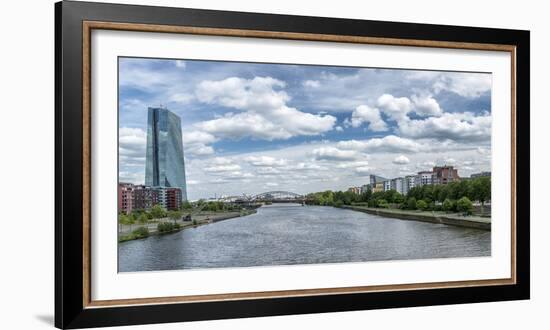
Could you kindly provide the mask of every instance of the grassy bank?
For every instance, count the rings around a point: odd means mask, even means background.
[[[135,230],[130,226],[126,226],[126,231],[119,232],[119,242],[124,242],[148,237],[154,235],[161,235],[173,233],[183,230],[213,223],[234,218],[245,216],[256,213],[256,210],[240,210],[242,211],[224,212],[202,212],[198,215],[194,215],[192,221],[173,220],[166,218],[153,220],[141,225],[134,225]]]
[[[475,216],[463,216],[458,213],[450,213],[434,211],[420,211],[408,210],[392,209],[372,208],[364,206],[353,206],[343,205],[341,208],[372,214],[384,217],[406,220],[417,221],[442,224],[487,230],[491,230],[491,218]]]

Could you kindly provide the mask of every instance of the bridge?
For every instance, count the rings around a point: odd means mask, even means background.
[[[227,196],[220,199],[221,201],[240,204],[249,204],[272,203],[296,203],[303,204],[307,201],[307,197],[303,195],[292,192],[284,191],[270,191],[251,196],[243,194],[244,195]]]
[[[264,192],[252,197],[252,201],[258,203],[299,203],[304,204],[306,201],[306,196],[291,192],[285,191],[270,191],[268,192]]]

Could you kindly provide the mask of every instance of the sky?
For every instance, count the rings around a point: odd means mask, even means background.
[[[374,174],[390,178],[404,176],[431,169],[434,165],[454,165],[462,177],[491,169],[491,95],[492,75],[487,73],[426,71],[394,69],[186,60],[133,58],[121,57],[119,63],[119,181],[140,184],[144,183],[147,116],[148,107],[165,107],[181,117],[182,131],[189,199],[258,194],[266,191],[283,190],[302,194],[326,190],[343,190],[368,183],[368,175]]]

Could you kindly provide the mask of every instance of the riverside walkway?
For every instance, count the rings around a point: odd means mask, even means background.
[[[491,217],[469,216],[463,216],[458,213],[448,213],[437,211],[415,211],[407,210],[389,209],[371,208],[363,206],[351,206],[345,205],[341,208],[350,209],[356,211],[372,214],[384,217],[415,221],[435,223],[486,230],[491,230]]]

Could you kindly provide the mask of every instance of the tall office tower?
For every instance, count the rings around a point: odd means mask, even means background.
[[[167,109],[163,108],[148,108],[147,146],[146,153],[146,166],[145,185],[156,187],[173,187],[181,189],[181,196],[182,200],[187,200],[184,156],[182,139],[181,122],[180,117]]]

